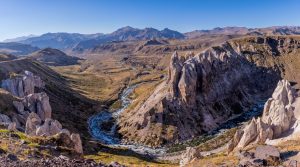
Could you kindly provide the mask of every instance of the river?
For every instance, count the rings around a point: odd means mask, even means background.
[[[165,148],[152,148],[144,146],[139,145],[127,144],[122,143],[122,142],[118,136],[116,131],[117,125],[117,120],[121,113],[126,110],[126,109],[130,104],[132,100],[128,97],[139,84],[137,84],[135,85],[130,86],[123,90],[120,97],[121,103],[122,103],[120,108],[116,110],[107,110],[101,111],[97,114],[89,118],[88,122],[90,134],[91,134],[93,138],[101,142],[102,143],[115,148],[127,148],[131,150],[140,154],[147,155],[159,156],[165,154],[166,150]]]

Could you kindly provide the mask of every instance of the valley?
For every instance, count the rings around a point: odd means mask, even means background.
[[[46,84],[41,88],[34,87],[34,93],[45,92],[49,99],[49,104],[52,109],[51,119],[59,121],[62,127],[73,133],[78,133],[81,139],[83,152],[79,154],[73,153],[71,145],[66,145],[66,152],[55,149],[55,145],[50,142],[61,139],[42,136],[30,137],[25,132],[29,116],[22,120],[14,101],[23,101],[24,97],[16,95],[9,91],[12,86],[6,87],[2,86],[0,90],[0,108],[1,114],[7,115],[12,122],[16,121],[16,129],[12,130],[2,129],[1,135],[18,135],[14,141],[17,145],[22,145],[23,153],[4,148],[13,147],[3,138],[1,148],[12,154],[16,155],[20,161],[24,159],[34,159],[53,158],[62,155],[72,159],[82,159],[82,163],[86,161],[106,165],[116,162],[126,166],[198,166],[202,164],[216,166],[235,166],[241,163],[241,158],[227,151],[228,144],[253,120],[265,115],[267,101],[272,95],[279,81],[286,80],[292,85],[287,88],[299,91],[300,73],[300,39],[297,28],[291,28],[287,32],[285,26],[272,31],[272,28],[266,28],[253,35],[254,30],[231,28],[203,32],[197,31],[186,34],[182,34],[169,30],[158,31],[151,29],[138,30],[130,27],[125,27],[103,37],[103,34],[84,36],[68,34],[63,34],[65,39],[71,35],[74,41],[70,42],[70,46],[80,45],[89,47],[71,50],[63,43],[60,47],[39,45],[40,50],[33,50],[27,55],[15,55],[11,52],[0,54],[0,79],[2,83],[9,78],[12,84],[27,77],[22,73],[31,72]],[[25,152],[35,151],[45,147],[46,151],[39,153],[37,157],[28,156]],[[244,149],[248,151],[264,143],[251,141],[252,145]],[[38,43],[39,37],[28,38],[24,43],[29,44],[33,41]],[[285,152],[290,151],[300,151],[297,146],[285,148]],[[283,151],[282,145],[290,145],[289,141],[275,145]],[[27,81],[23,80],[24,86],[17,86],[17,90],[26,88]],[[277,35],[279,30],[288,34]],[[19,138],[30,143],[24,145]],[[282,163],[287,162],[290,158],[283,158]],[[30,106],[25,106],[23,110],[30,110]],[[83,42],[79,40],[96,37]],[[58,136],[66,132],[61,132],[54,135]],[[47,34],[46,39],[51,37],[52,34]],[[121,39],[117,38],[120,34],[124,35]],[[94,47],[85,43],[90,44],[92,39]],[[293,100],[294,108],[298,109]],[[40,36],[44,41],[46,36]],[[41,127],[46,120],[42,120]]]

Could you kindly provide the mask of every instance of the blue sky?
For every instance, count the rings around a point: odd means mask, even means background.
[[[127,25],[138,28],[151,27],[161,29],[167,27],[182,32],[186,32],[197,29],[210,29],[215,27],[234,26],[259,27],[274,26],[281,25],[300,26],[300,1],[296,0],[0,0],[0,40],[31,34],[40,34],[50,32],[66,32],[95,33],[99,32],[108,33]]]

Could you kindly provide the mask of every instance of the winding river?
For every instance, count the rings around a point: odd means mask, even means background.
[[[166,151],[165,148],[156,148],[156,149],[144,146],[139,145],[127,144],[122,143],[122,142],[119,137],[118,138],[116,127],[117,129],[117,120],[121,113],[126,110],[126,109],[130,104],[132,100],[128,97],[138,85],[138,84],[127,87],[127,88],[123,90],[123,91],[120,98],[121,103],[122,103],[120,108],[116,110],[107,110],[101,111],[97,114],[89,118],[88,122],[90,134],[91,134],[93,138],[99,141],[104,144],[117,148],[127,148],[131,150],[140,154],[158,156],[165,154]]]

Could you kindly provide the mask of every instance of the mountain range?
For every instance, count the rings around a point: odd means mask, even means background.
[[[39,48],[53,48],[74,53],[82,53],[86,50],[89,50],[102,44],[110,42],[135,41],[157,39],[187,39],[200,38],[205,36],[224,35],[246,35],[253,36],[276,35],[296,35],[300,34],[300,27],[286,26],[278,26],[262,28],[231,27],[227,27],[221,28],[220,27],[209,30],[197,30],[185,33],[182,33],[166,28],[162,30],[158,30],[153,28],[148,28],[140,29],[127,26],[110,33],[106,34],[101,33],[91,34],[67,33],[48,33],[37,36],[32,35],[13,39],[5,40],[6,44],[0,43],[2,50],[7,49],[11,54],[10,48],[12,46],[24,44]],[[21,53],[16,54],[28,54],[28,51],[16,51]],[[12,42],[22,43],[21,44],[11,43]],[[7,48],[3,46],[8,45]],[[31,50],[32,48],[26,49]],[[37,49],[32,49],[35,51]]]

